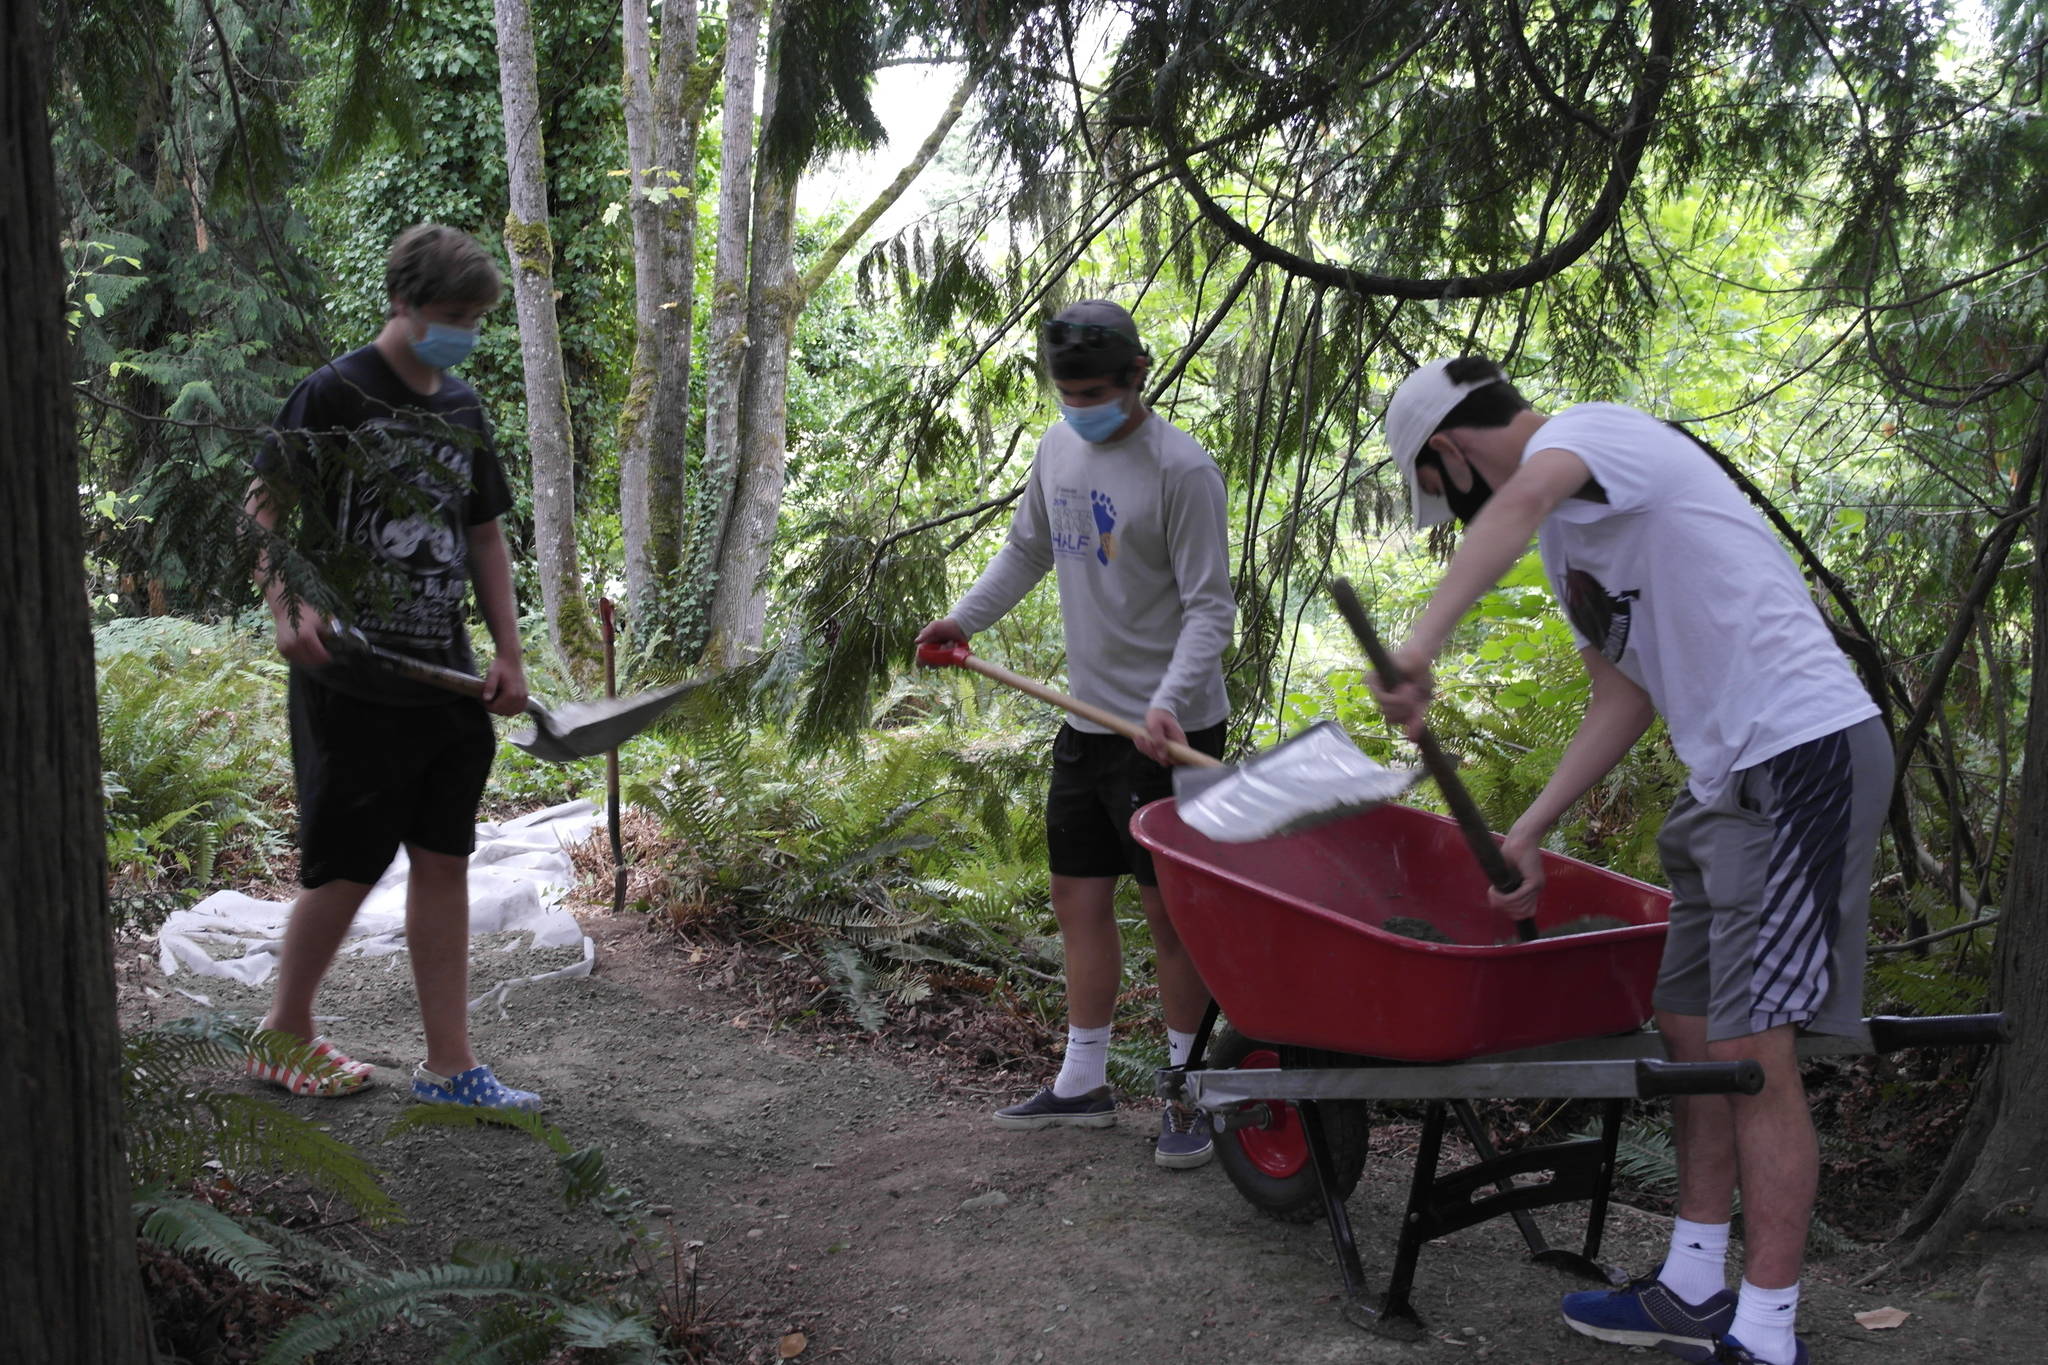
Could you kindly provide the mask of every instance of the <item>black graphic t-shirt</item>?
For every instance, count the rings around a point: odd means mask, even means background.
[[[303,380],[290,396],[255,461],[256,472],[287,490],[296,501],[294,542],[323,579],[322,590],[307,592],[313,605],[361,631],[372,643],[444,666],[474,673],[466,620],[469,529],[502,516],[512,501],[479,398],[471,385],[445,372],[438,392],[424,396],[407,387],[373,346],[365,346],[329,362]],[[375,665],[339,660],[316,673],[320,682],[357,697],[403,706],[448,701],[447,691],[393,676]]]

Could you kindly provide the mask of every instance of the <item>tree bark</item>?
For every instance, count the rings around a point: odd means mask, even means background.
[[[726,49],[724,54],[720,186],[707,350],[706,427],[698,521],[694,529],[690,589],[696,600],[695,619],[685,623],[692,652],[702,648],[708,634],[708,615],[740,463],[741,386],[748,353],[748,252],[753,204],[754,99],[759,68],[762,0],[733,0],[728,10]]]
[[[119,1033],[115,1014],[91,640],[82,585],[83,543],[78,514],[78,460],[67,361],[55,186],[46,118],[48,70],[42,7],[33,0],[0,0],[0,328],[9,362],[0,368],[0,504],[11,512],[0,612],[0,863],[10,879],[0,921],[0,1153],[16,1179],[0,1208],[0,1359],[24,1361],[142,1362],[151,1358],[121,1137]]]
[[[693,313],[697,252],[696,168],[703,121],[713,88],[714,66],[698,67],[699,0],[664,0],[659,67],[654,93],[654,143],[656,159],[667,194],[658,205],[660,300],[654,327],[653,459],[650,502],[651,580],[657,586],[674,582],[681,569],[685,544],[686,457],[690,431]]]
[[[602,649],[582,593],[575,527],[574,456],[553,281],[554,250],[551,239],[536,67],[527,0],[494,0],[510,200],[505,234],[519,324],[526,396],[536,543],[544,608],[553,647],[574,675],[587,680],[595,675]]]
[[[635,342],[619,433],[620,519],[629,615],[637,619],[650,607],[653,582],[651,533],[653,486],[655,379],[656,373],[655,332],[659,324],[662,281],[654,144],[651,44],[647,0],[623,0],[623,107],[628,156],[628,203],[635,285]]]
[[[2048,693],[2037,686],[2028,708],[2022,775],[2008,875],[2001,907],[1991,1005],[2008,1013],[2014,1028],[2013,1040],[1995,1052],[1977,1084],[1970,1117],[1929,1194],[1902,1222],[1901,1235],[1917,1238],[1904,1263],[1917,1266],[1938,1259],[1988,1220],[2010,1213],[2039,1220],[2044,1167],[2048,1167],[2048,976],[2039,965],[2048,959]],[[2048,678],[2048,501],[2036,504],[2033,520],[2035,554],[2031,574],[2034,679]],[[2048,426],[2048,403],[2038,415],[2037,435]]]

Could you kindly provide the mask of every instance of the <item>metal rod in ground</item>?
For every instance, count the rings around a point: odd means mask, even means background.
[[[1521,886],[1521,875],[1507,864],[1490,834],[1484,817],[1426,725],[1414,739],[1428,771],[1437,783],[1474,856],[1490,882],[1504,894]],[[1335,579],[1328,585],[1337,607],[1386,686],[1393,689],[1405,680],[1393,663],[1348,579]],[[1526,918],[1515,920],[1517,936],[1525,942],[1536,938],[1534,921]]]
[[[609,841],[613,865],[613,911],[615,915],[623,913],[628,874],[623,861],[621,822],[619,749],[615,746],[606,751],[607,806]],[[607,699],[616,698],[615,637],[614,607],[610,598],[599,599]]]

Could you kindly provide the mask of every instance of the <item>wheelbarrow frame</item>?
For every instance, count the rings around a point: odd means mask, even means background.
[[[1663,1043],[1654,1030],[1574,1041],[1443,1064],[1418,1064],[1355,1056],[1343,1067],[1207,1070],[1201,1068],[1219,1012],[1212,1002],[1185,1066],[1157,1071],[1157,1094],[1202,1112],[1222,1142],[1238,1130],[1272,1123],[1270,1101],[1288,1101],[1296,1109],[1342,1277],[1346,1318],[1384,1335],[1413,1340],[1425,1329],[1410,1297],[1421,1249],[1433,1240],[1499,1216],[1513,1217],[1533,1260],[1600,1283],[1621,1284],[1627,1276],[1598,1262],[1613,1182],[1621,1123],[1628,1100],[1685,1094],[1758,1093],[1764,1077],[1757,1062],[1685,1063],[1662,1061]],[[1320,1105],[1375,1100],[1424,1100],[1427,1107],[1388,1285],[1376,1302],[1368,1302],[1366,1281]],[[1884,1053],[1907,1047],[1998,1044],[2011,1036],[2003,1013],[1922,1018],[1871,1017],[1856,1035],[1801,1035],[1797,1050],[1801,1058]],[[1502,1155],[1472,1104],[1480,1098],[1580,1098],[1604,1100],[1599,1135],[1525,1147]],[[1579,1251],[1551,1247],[1531,1216],[1532,1210],[1580,1200],[1589,1204],[1585,1234]],[[1479,1159],[1449,1173],[1440,1173],[1443,1138],[1454,1117]],[[1515,1176],[1547,1175],[1541,1184],[1514,1184]]]

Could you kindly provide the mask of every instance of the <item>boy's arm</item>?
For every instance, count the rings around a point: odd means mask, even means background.
[[[972,635],[992,625],[1018,604],[1053,566],[1050,532],[1041,493],[1039,467],[1035,460],[1005,544],[949,614],[924,626],[915,639],[916,645],[966,642]]]
[[[279,653],[290,662],[308,668],[319,668],[332,662],[319,634],[325,622],[309,604],[292,596],[282,576],[273,569],[267,539],[274,536],[287,506],[284,493],[271,481],[260,476],[251,481],[245,500],[245,514],[265,533],[266,543],[258,547],[254,576],[274,619],[274,636]]]
[[[1389,690],[1373,687],[1390,719],[1413,736],[1421,727],[1429,693],[1429,669],[1459,621],[1522,558],[1541,523],[1557,506],[1588,483],[1591,471],[1575,453],[1551,447],[1528,456],[1513,477],[1496,490],[1469,528],[1450,566],[1402,645],[1390,653],[1406,679],[1401,687]]]
[[[1570,808],[1617,765],[1655,719],[1655,709],[1648,694],[1625,675],[1595,647],[1587,646],[1578,651],[1592,680],[1592,693],[1585,714],[1547,784],[1504,836],[1502,856],[1522,873],[1523,883],[1512,893],[1489,892],[1495,906],[1520,919],[1533,913],[1543,880],[1540,852],[1542,841]]]
[[[1207,464],[1168,488],[1163,513],[1168,552],[1182,607],[1182,625],[1170,661],[1149,702],[1146,723],[1153,740],[1186,741],[1178,715],[1188,696],[1217,668],[1231,638],[1237,612],[1228,574],[1228,497],[1219,471]],[[1148,753],[1156,762],[1167,762],[1162,751]]]
[[[470,568],[480,607],[494,644],[493,658],[485,675],[482,699],[488,711],[507,716],[523,713],[528,700],[507,548],[497,519],[470,526],[467,532]]]

